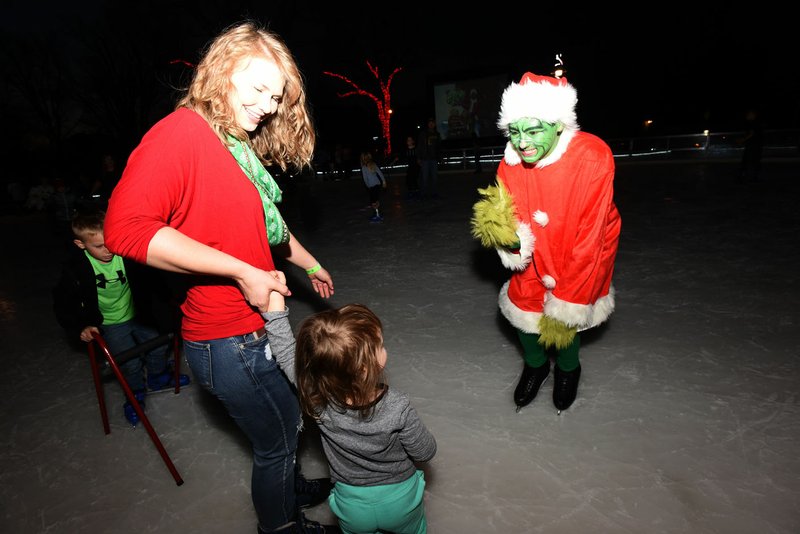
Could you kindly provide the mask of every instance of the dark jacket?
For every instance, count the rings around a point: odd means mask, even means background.
[[[103,317],[99,309],[96,281],[93,269],[83,250],[75,247],[70,249],[68,256],[62,267],[60,279],[52,290],[53,307],[57,321],[67,332],[70,337],[77,338],[85,327],[90,326],[102,327]],[[125,259],[126,276],[131,286],[137,321],[154,327],[161,333],[176,331],[178,324],[178,301],[164,276],[156,269]]]
[[[421,160],[437,160],[440,158],[441,140],[441,136],[437,130],[426,130],[419,132],[416,148],[417,157]]]

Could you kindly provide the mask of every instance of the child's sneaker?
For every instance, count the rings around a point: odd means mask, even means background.
[[[383,222],[384,218],[382,216],[378,215],[373,215],[375,216],[370,217],[369,221],[373,223],[378,223]]]
[[[162,373],[155,375],[148,375],[147,380],[147,386],[150,391],[158,391],[175,387],[174,372],[172,365],[168,365],[166,369]],[[180,386],[185,386],[191,383],[190,376],[183,374],[179,374]]]
[[[132,427],[136,427],[140,420],[133,405],[127,400],[123,405],[124,416]],[[133,394],[142,410],[143,412],[145,408],[145,397],[146,395],[144,391],[138,391]]]
[[[330,478],[307,479],[303,475],[297,474],[295,480],[296,504],[297,508],[303,508],[315,506],[319,504],[327,499],[333,487],[333,484]]]

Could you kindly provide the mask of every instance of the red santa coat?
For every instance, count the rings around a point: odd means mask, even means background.
[[[527,333],[539,333],[538,323],[542,313],[582,330],[598,325],[607,319],[614,309],[614,294],[612,278],[622,220],[613,201],[614,160],[610,149],[601,139],[589,133],[565,130],[553,154],[533,165],[523,162],[512,166],[504,159],[498,167],[498,178],[513,198],[519,225],[521,247],[519,256],[499,250],[503,263],[516,271],[500,291],[499,304],[502,313],[513,326]]]

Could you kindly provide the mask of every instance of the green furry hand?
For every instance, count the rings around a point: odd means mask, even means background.
[[[513,199],[498,181],[496,186],[489,186],[484,189],[478,189],[479,194],[484,197],[473,205],[473,216],[471,220],[471,232],[473,237],[480,239],[482,246],[489,248],[496,247],[514,248],[515,244],[518,248],[519,238],[516,233],[517,223]]]
[[[560,350],[565,348],[571,345],[578,330],[574,327],[570,327],[563,322],[543,314],[540,319],[538,324],[540,333],[538,343],[546,348],[553,347]]]

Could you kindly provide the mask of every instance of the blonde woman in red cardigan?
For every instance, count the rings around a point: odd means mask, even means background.
[[[154,125],[131,155],[122,176],[111,197],[105,223],[106,246],[116,254],[165,270],[188,274],[189,288],[181,309],[184,352],[196,382],[218,398],[252,444],[251,494],[258,520],[258,532],[334,532],[339,530],[306,520],[299,509],[325,501],[332,484],[329,478],[308,481],[300,475],[295,452],[302,423],[298,399],[275,357],[262,314],[272,311],[272,291],[285,296],[291,294],[273,260],[272,247],[282,246],[290,263],[305,270],[312,286],[323,299],[333,295],[332,277],[290,232],[277,207],[283,195],[264,164],[300,169],[311,164],[315,138],[300,73],[289,50],[279,36],[249,21],[228,27],[208,45],[184,97],[178,103],[175,110]]]

